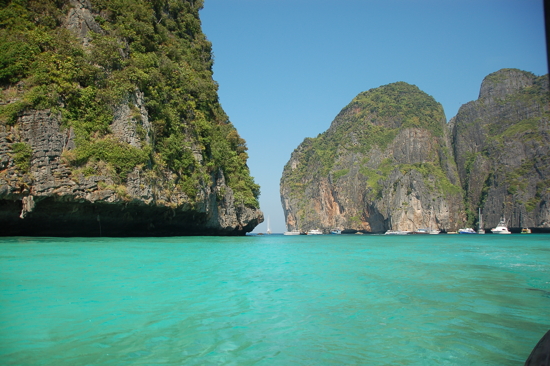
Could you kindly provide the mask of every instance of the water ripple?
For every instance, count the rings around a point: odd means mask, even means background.
[[[322,365],[363,364],[454,365],[521,364],[542,335],[550,328],[550,286],[547,275],[550,262],[546,235],[470,238],[446,236],[399,238],[341,235],[343,236],[297,237],[272,236],[236,238],[80,239],[6,239],[1,243],[0,272],[0,359],[6,364],[59,365],[89,364],[102,365]]]

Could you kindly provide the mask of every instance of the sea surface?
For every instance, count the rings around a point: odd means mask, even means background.
[[[230,238],[212,237],[138,238],[0,238],[0,365],[441,365],[523,365],[535,345],[550,327],[550,235],[440,235],[423,236],[344,235],[300,236],[265,235]]]

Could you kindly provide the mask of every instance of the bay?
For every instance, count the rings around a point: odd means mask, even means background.
[[[359,365],[363,364],[442,365],[522,365],[534,346],[550,326],[550,234],[496,236],[488,234],[483,236],[471,235],[387,236],[363,235],[207,237],[143,238],[0,238],[0,365]]]

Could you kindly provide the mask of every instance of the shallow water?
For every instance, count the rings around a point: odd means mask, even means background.
[[[550,234],[518,235],[463,236],[459,235],[407,236],[340,235],[336,236],[253,236],[234,238],[198,237],[118,239],[108,238],[0,238],[0,364],[37,365],[326,365],[356,364],[443,365],[521,365],[550,325]]]

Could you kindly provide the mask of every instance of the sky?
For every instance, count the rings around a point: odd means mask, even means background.
[[[212,43],[214,58],[214,79],[218,82],[221,105],[240,134],[247,142],[251,174],[261,187],[260,206],[266,220],[252,232],[267,232],[267,220],[273,233],[283,233],[286,228],[279,190],[282,172],[292,153],[306,137],[314,137],[328,129],[333,119],[360,92],[398,81],[414,84],[441,103],[448,120],[456,115],[461,105],[478,98],[480,86],[484,77],[503,68],[516,68],[540,75],[548,74],[543,7],[543,0],[205,0],[204,8],[200,12],[203,32]]]

